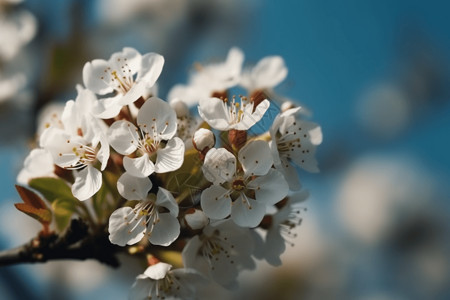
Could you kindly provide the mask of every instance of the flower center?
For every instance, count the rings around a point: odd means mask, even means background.
[[[240,191],[244,190],[246,186],[244,180],[240,179],[235,179],[237,180],[234,180],[232,184],[232,188],[236,191]]]
[[[120,64],[118,69],[108,67],[104,70],[104,74],[100,78],[110,86],[117,92],[121,94],[126,94],[131,88],[135,82],[134,78],[133,73],[128,64],[126,58],[117,58],[117,64]]]

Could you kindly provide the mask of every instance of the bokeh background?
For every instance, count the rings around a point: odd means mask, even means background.
[[[27,11],[34,16],[36,26],[33,38],[22,46],[13,56],[0,62],[0,89],[6,91],[12,84],[1,85],[12,74],[21,76],[20,89],[0,100],[0,250],[15,246],[29,240],[39,228],[37,223],[15,210],[13,204],[19,201],[14,185],[34,137],[38,112],[49,103],[66,101],[75,97],[75,84],[80,83],[84,63],[95,58],[106,58],[128,45],[142,52],[159,52],[165,57],[166,63],[159,81],[159,94],[163,99],[172,85],[185,82],[194,62],[206,62],[223,59],[231,46],[239,46],[245,53],[247,62],[254,63],[266,55],[282,55],[289,69],[288,78],[276,89],[277,93],[293,99],[313,112],[313,120],[322,126],[324,141],[317,153],[321,174],[300,173],[304,185],[311,193],[295,243],[282,257],[284,265],[276,269],[260,262],[257,271],[242,273],[242,289],[232,294],[217,287],[211,291],[216,299],[450,299],[450,4],[446,1],[384,0],[298,1],[182,0],[39,0],[12,1],[0,0],[0,8],[10,2],[20,2],[0,10],[1,16]],[[43,265],[23,265],[0,269],[0,299],[125,299],[134,278],[139,272],[124,264],[120,270],[116,271],[94,262],[54,262]],[[10,38],[4,24],[0,21],[0,44],[7,45]]]

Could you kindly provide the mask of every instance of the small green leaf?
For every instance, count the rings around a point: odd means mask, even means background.
[[[174,197],[179,198],[178,201],[188,200],[192,201],[194,196],[202,191],[209,183],[205,179],[201,168],[202,162],[199,157],[199,154],[194,148],[185,152],[184,161],[183,165],[177,171],[164,174],[166,178],[163,178],[164,183],[164,187],[172,193]]]
[[[72,215],[76,209],[78,203],[74,202],[73,198],[58,198],[60,199],[55,199],[52,203],[52,208],[54,213],[55,223],[56,226],[59,231],[63,231],[66,229],[70,222]]]
[[[71,198],[75,199],[72,193],[70,188],[64,180],[57,178],[45,177],[38,178],[32,179],[29,183],[30,186],[38,191],[51,203],[56,199],[61,198]]]

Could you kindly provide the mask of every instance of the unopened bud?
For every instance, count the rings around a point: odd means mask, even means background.
[[[204,152],[214,147],[215,143],[215,138],[214,133],[210,130],[203,128],[199,128],[194,134],[192,140],[194,148],[198,151],[203,153]]]
[[[189,209],[186,213],[186,214],[184,218],[186,224],[190,229],[195,230],[201,229],[205,227],[208,223],[208,219],[204,213],[204,212],[198,209]]]
[[[186,103],[181,100],[177,98],[170,102],[171,107],[175,110],[177,118],[181,118],[185,117],[189,115],[189,109]]]

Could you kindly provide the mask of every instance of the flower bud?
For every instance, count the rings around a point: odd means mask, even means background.
[[[185,223],[190,229],[195,230],[201,229],[205,227],[208,224],[209,220],[204,213],[204,212],[198,209],[189,209],[186,213],[185,218],[184,216]]]
[[[171,107],[175,110],[177,118],[181,118],[186,117],[189,115],[189,109],[186,103],[181,100],[177,98],[174,99],[174,100],[170,102]]]
[[[203,153],[206,149],[206,151],[214,147],[215,143],[215,137],[212,131],[204,128],[199,128],[194,134],[192,139],[193,145],[195,149]]]

